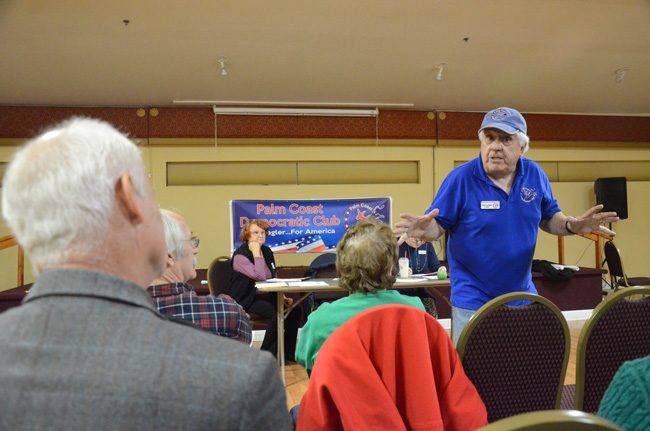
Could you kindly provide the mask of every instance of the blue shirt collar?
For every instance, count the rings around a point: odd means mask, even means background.
[[[481,154],[479,152],[479,156],[474,160],[473,174],[477,177],[488,184],[493,182],[488,178],[483,166]],[[522,156],[518,159],[515,177],[522,177],[525,173],[525,165],[522,160],[526,159]]]

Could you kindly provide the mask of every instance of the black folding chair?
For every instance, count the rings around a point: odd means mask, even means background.
[[[620,287],[641,286],[650,286],[650,277],[629,277],[626,275],[624,270],[620,251],[612,241],[607,241],[604,245],[604,251],[606,262],[609,272],[611,285],[612,289],[616,290]]]

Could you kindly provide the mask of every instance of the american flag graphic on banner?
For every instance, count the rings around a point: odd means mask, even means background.
[[[302,253],[317,252],[325,251],[327,248],[320,235],[312,235],[302,239],[304,240],[298,244],[298,253]]]
[[[302,242],[305,238],[297,238],[289,241],[285,241],[275,244],[270,244],[268,245],[274,253],[294,253],[298,252],[298,244]]]
[[[301,237],[293,240],[274,244],[269,244],[269,246],[274,253],[304,253],[325,251],[327,247],[320,235],[313,235],[311,236]]]

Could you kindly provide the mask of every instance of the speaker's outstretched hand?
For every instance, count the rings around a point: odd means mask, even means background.
[[[615,236],[615,232],[601,225],[604,223],[611,223],[619,221],[619,218],[615,212],[601,212],[603,205],[599,204],[589,209],[579,217],[569,217],[570,228],[572,232],[583,234],[589,233],[595,231],[603,233],[611,236]]]
[[[438,224],[435,218],[440,211],[436,208],[424,216],[420,216],[404,213],[400,214],[401,221],[396,224],[394,232],[401,235],[400,240],[402,242],[408,237],[419,239],[426,242],[438,239],[444,232],[444,231]]]

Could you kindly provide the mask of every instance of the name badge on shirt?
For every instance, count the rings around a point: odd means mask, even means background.
[[[421,255],[426,255],[427,251],[426,253],[426,250],[418,250],[418,254]]]
[[[495,210],[500,209],[500,201],[481,201],[481,209],[484,210]]]
[[[275,265],[272,261],[271,265],[272,269],[276,269]]]

